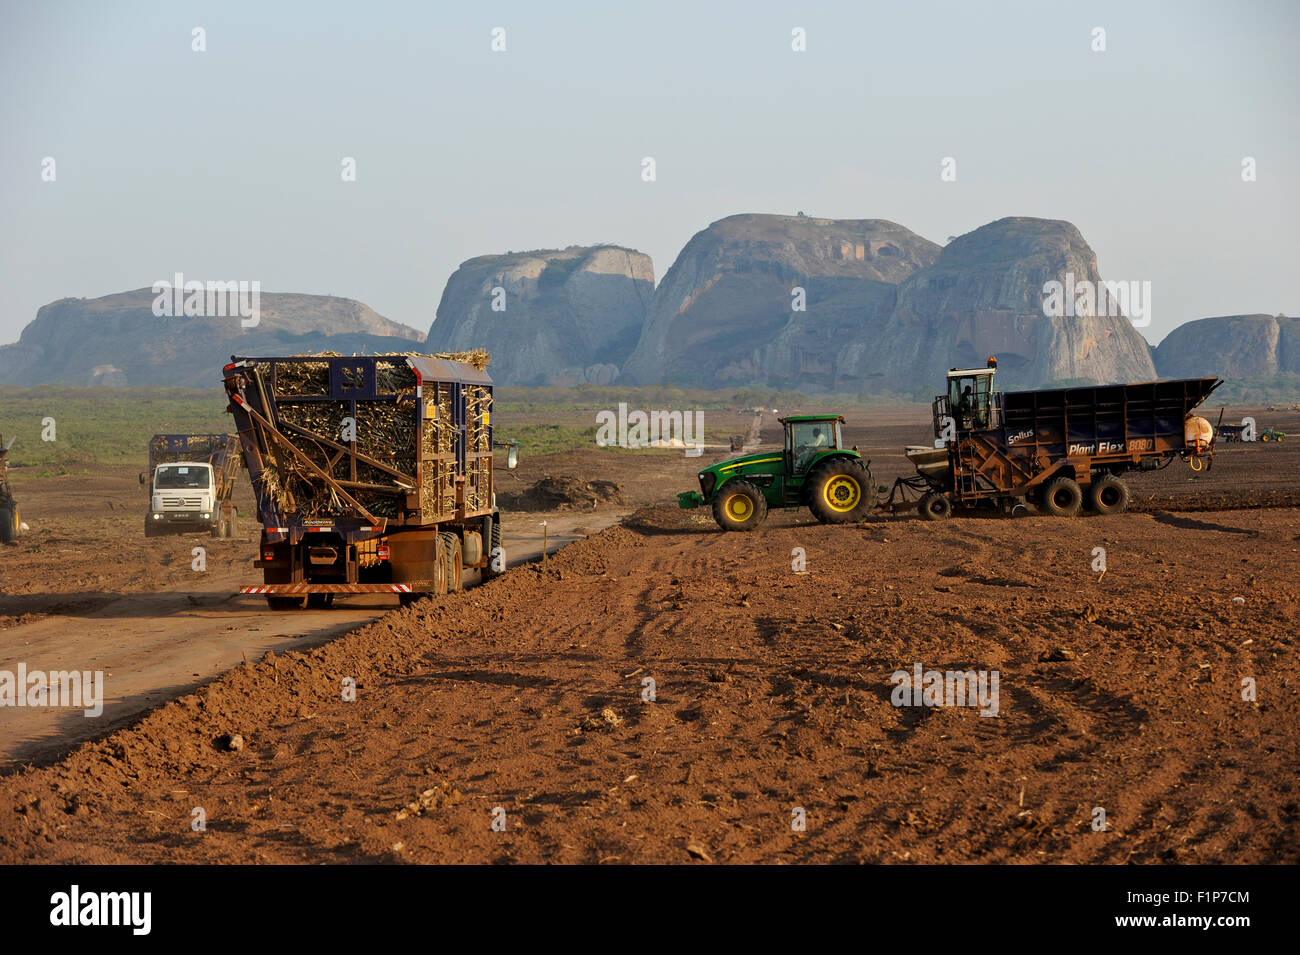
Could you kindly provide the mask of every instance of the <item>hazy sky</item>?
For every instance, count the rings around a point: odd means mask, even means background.
[[[1153,282],[1153,343],[1183,321],[1216,314],[1299,312],[1300,3],[807,2],[475,3],[5,2],[0,4],[0,281],[0,342],[13,341],[42,304],[66,296],[96,297],[171,278],[259,280],[264,291],[326,293],[360,299],[391,319],[427,331],[447,277],[467,257],[503,251],[612,241],[648,252],[661,279],[688,238],[712,221],[742,211],[891,219],[937,242],[1010,214],[1075,222],[1096,253],[1103,278]],[[940,181],[941,160],[957,159],[957,182]],[[656,159],[657,182],[642,182],[641,159]],[[342,157],[356,159],[357,181],[341,181]],[[491,51],[492,28],[505,27],[506,52]],[[1256,159],[1257,182],[1242,182],[1242,159]],[[806,30],[807,52],[791,51],[793,28]],[[191,50],[195,26],[206,30],[206,53]],[[1094,27],[1105,28],[1106,52],[1092,52]],[[54,157],[56,181],[41,181],[43,158]]]

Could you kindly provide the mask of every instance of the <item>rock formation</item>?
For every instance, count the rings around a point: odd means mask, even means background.
[[[561,250],[545,250],[478,257],[464,262],[448,281],[425,343],[430,351],[453,351],[484,347],[492,354],[491,374],[497,384],[536,385],[550,384],[611,383],[637,340],[654,287],[653,267],[648,255],[618,246],[572,247]]]
[[[1195,377],[1215,375],[1229,379],[1269,377],[1281,373],[1300,374],[1300,318],[1262,314],[1203,318],[1185,323],[1168,334],[1155,350],[1156,367],[1162,377]]]

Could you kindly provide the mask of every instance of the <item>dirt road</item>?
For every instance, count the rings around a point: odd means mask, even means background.
[[[126,472],[88,493],[64,481],[47,482],[44,493],[30,483],[23,498],[28,514],[40,515],[40,529],[3,553],[4,587],[0,599],[0,671],[14,672],[21,662],[30,670],[57,671],[72,669],[103,672],[106,696],[102,715],[92,718],[51,707],[0,708],[0,766],[47,760],[81,740],[102,736],[154,707],[269,651],[315,646],[396,609],[396,597],[375,595],[346,598],[327,609],[271,614],[262,598],[238,596],[239,587],[260,582],[260,573],[251,567],[256,531],[246,519],[241,540],[218,540],[195,534],[146,539],[138,532],[141,515],[131,509],[140,497]],[[628,510],[612,508],[598,513],[518,514],[504,523],[510,565],[531,561],[541,555],[544,519],[550,552],[618,521]],[[195,547],[203,550],[200,570]]]

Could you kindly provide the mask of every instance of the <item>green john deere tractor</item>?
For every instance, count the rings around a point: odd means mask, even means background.
[[[872,479],[868,464],[855,449],[843,448],[841,415],[804,415],[781,418],[785,433],[785,451],[754,453],[715,464],[699,472],[700,490],[678,494],[679,507],[688,508],[711,505],[715,520],[724,531],[748,531],[762,524],[770,506],[793,510],[807,506],[822,523],[846,523],[863,519],[876,506],[877,488]]]

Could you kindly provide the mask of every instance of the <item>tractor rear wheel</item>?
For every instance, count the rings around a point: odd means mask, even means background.
[[[1098,514],[1112,514],[1124,512],[1128,507],[1130,495],[1127,485],[1121,480],[1113,475],[1106,475],[1092,483],[1089,492],[1089,507]]]
[[[728,483],[714,494],[713,511],[715,520],[724,531],[750,531],[759,526],[765,519],[767,512],[767,502],[760,490],[751,483],[744,481],[733,481]]]
[[[821,523],[848,523],[865,519],[875,503],[868,474],[863,467],[844,457],[831,460],[815,469],[809,478],[809,508]]]
[[[925,494],[918,503],[918,510],[922,519],[933,521],[944,520],[952,515],[952,502],[943,494],[936,491],[930,491]]]
[[[1042,491],[1039,505],[1045,513],[1052,516],[1071,517],[1076,516],[1081,509],[1083,500],[1081,488],[1071,477],[1058,477],[1047,484]]]

